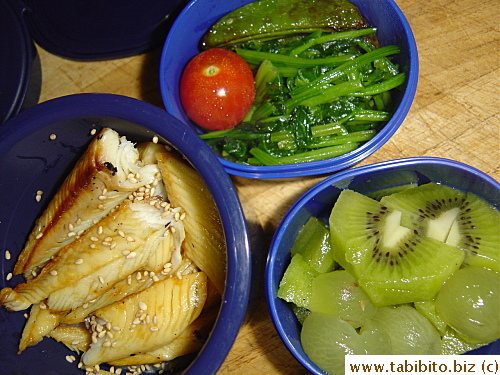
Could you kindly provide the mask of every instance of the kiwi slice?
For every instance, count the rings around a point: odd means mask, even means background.
[[[465,253],[455,246],[449,245],[425,235],[420,231],[421,227],[407,228],[401,225],[402,212],[391,209],[377,201],[352,190],[347,189],[342,191],[332,210],[329,220],[331,235],[332,248],[335,260],[355,277],[376,306],[382,306],[430,300],[434,297],[448,277],[461,266]]]
[[[329,238],[330,236],[330,232],[324,223],[315,217],[308,218],[308,220],[300,231],[291,249],[291,253],[292,257],[298,253],[302,255],[303,259],[311,265],[314,269],[320,273],[324,273],[332,271],[336,265],[334,261]]]
[[[290,263],[285,271],[284,275],[278,287],[277,296],[285,301],[294,303],[296,306],[301,307],[308,308],[311,296],[312,287],[312,283],[314,279],[319,273],[305,261],[301,254],[295,254],[291,259]]]
[[[415,188],[402,191],[382,198],[381,203],[388,208],[402,212],[402,225],[409,227],[420,226],[424,228],[424,234],[451,245],[460,247],[466,254],[465,265],[484,267],[500,273],[500,212],[483,199],[472,193],[466,193],[448,186],[436,183],[428,183]]]

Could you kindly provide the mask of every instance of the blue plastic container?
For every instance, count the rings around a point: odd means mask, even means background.
[[[27,109],[0,127],[0,193],[5,197],[0,210],[0,288],[12,287],[23,280],[19,275],[6,282],[6,275],[12,271],[16,259],[25,242],[33,224],[69,172],[92,138],[90,131],[95,128],[111,127],[135,142],[150,140],[157,134],[160,140],[178,150],[194,167],[205,181],[218,207],[225,232],[227,249],[227,271],[226,288],[217,321],[207,342],[194,360],[189,359],[190,367],[183,373],[192,375],[203,374],[215,374],[232,346],[244,318],[249,297],[252,267],[248,231],[243,211],[234,186],[229,177],[212,152],[196,134],[163,110],[145,102],[121,96],[108,94],[79,94],[51,100]],[[62,344],[48,338],[18,355],[17,348],[25,320],[23,316],[24,311],[11,313],[0,307],[0,375],[28,374],[81,375],[83,371],[65,360],[66,355],[74,354]],[[44,192],[42,201],[37,203],[34,196],[39,189]],[[8,249],[12,255],[12,260],[6,260],[3,254]],[[55,140],[48,139],[52,133],[58,135]]]
[[[297,200],[285,215],[274,235],[271,245],[266,267],[266,296],[273,324],[286,347],[303,366],[312,373],[318,375],[326,375],[305,354],[300,343],[300,326],[288,303],[276,296],[279,284],[290,261],[290,250],[299,231],[311,216],[319,217],[327,221],[336,200],[342,189],[351,189],[362,193],[366,193],[390,187],[411,183],[423,184],[430,182],[442,183],[459,189],[477,194],[500,210],[500,183],[477,169],[452,160],[428,157],[416,157],[396,160],[358,167],[330,176],[313,187]],[[468,354],[500,354],[500,339],[486,346],[475,350]]]
[[[372,139],[357,149],[345,155],[321,161],[280,166],[248,166],[220,159],[228,173],[249,178],[278,178],[295,177],[327,173],[347,168],[361,161],[382,147],[398,129],[408,113],[416,92],[418,77],[418,57],[416,43],[410,26],[401,10],[393,0],[352,0],[369,22],[378,29],[378,36],[382,46],[394,44],[400,47],[401,53],[393,59],[407,74],[407,80],[402,91],[394,96],[396,109],[392,117],[380,132]],[[183,69],[190,59],[200,52],[199,45],[201,37],[222,16],[239,7],[251,2],[251,0],[221,1],[216,0],[192,0],[185,7],[173,23],[165,42],[160,65],[160,85],[162,97],[167,111],[201,134],[202,130],[189,120],[182,107],[179,97],[179,82]]]

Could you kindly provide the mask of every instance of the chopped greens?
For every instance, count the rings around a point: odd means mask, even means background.
[[[390,117],[392,108],[390,91],[399,87],[405,82],[405,74],[390,60],[390,56],[400,53],[396,45],[377,47],[374,27],[362,29],[330,33],[315,31],[308,35],[292,35],[273,40],[262,40],[256,39],[234,45],[230,47],[248,62],[255,72],[256,96],[254,104],[242,123],[232,129],[210,132],[200,136],[224,159],[234,162],[252,165],[279,165],[322,160],[344,154],[353,150],[376,135]]]

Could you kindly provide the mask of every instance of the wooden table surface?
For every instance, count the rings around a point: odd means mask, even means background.
[[[497,0],[396,0],[412,27],[417,43],[420,62],[420,74],[417,94],[409,114],[399,130],[381,149],[360,163],[362,165],[398,158],[417,156],[433,156],[451,158],[468,164],[500,180],[499,156],[500,148],[499,103],[498,88],[499,48],[498,12],[500,8]],[[40,102],[69,94],[95,92],[116,93],[140,99],[163,108],[158,81],[160,49],[143,55],[100,62],[81,62],[68,60],[53,55],[38,47],[42,68],[42,86]],[[249,309],[249,319],[243,326],[226,360],[220,368],[219,374],[283,374],[290,375],[307,373],[282,344],[273,327],[262,295]],[[323,176],[277,180],[255,180],[237,177],[233,179],[244,205],[263,227],[265,240],[263,247],[254,250],[266,255],[267,244],[283,215],[293,202],[310,187],[327,176]]]

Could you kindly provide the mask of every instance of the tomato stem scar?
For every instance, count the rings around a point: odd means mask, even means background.
[[[213,65],[209,65],[211,66],[206,67],[204,71],[204,75],[208,77],[214,76],[218,74],[220,70],[219,67]]]

